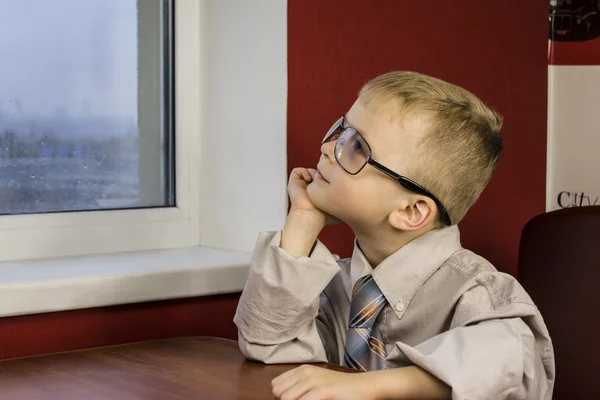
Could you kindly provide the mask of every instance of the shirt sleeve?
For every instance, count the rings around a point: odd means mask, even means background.
[[[463,326],[457,326],[414,347],[401,343],[396,343],[400,350],[415,364],[429,372],[451,387],[453,399],[552,399],[553,363],[548,357],[549,336],[536,329],[537,323],[531,321],[541,317],[536,311],[528,310],[526,305],[514,305],[508,304],[506,309],[499,309],[488,312],[477,311],[479,318]],[[472,300],[483,297],[477,288],[472,295],[466,295]],[[474,306],[467,301],[470,307]]]
[[[239,345],[242,352],[247,358],[267,363],[327,362],[329,353],[336,350],[326,348],[324,343],[328,346],[336,341],[331,337],[333,330],[329,325],[331,320],[320,311],[319,303],[321,293],[340,269],[334,257],[321,242],[317,242],[310,256],[295,258],[279,247],[281,237],[279,233],[260,233],[252,257],[249,275],[235,314],[234,321],[238,328]]]

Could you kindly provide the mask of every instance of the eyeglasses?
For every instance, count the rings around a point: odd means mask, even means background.
[[[445,224],[451,226],[451,220],[446,209],[438,199],[430,192],[422,186],[406,177],[396,173],[376,161],[372,157],[372,151],[370,146],[360,132],[349,124],[344,115],[331,127],[321,143],[336,141],[334,153],[336,161],[346,172],[352,175],[356,175],[368,164],[396,180],[405,188],[415,193],[423,195],[433,200],[438,208],[441,221]]]

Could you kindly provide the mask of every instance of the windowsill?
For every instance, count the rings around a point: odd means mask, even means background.
[[[148,251],[131,253],[32,261],[6,262],[0,264],[0,317],[61,311],[159,300],[241,292],[247,278],[250,259],[250,253],[221,250],[203,247]]]

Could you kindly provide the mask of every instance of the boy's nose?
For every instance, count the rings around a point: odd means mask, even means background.
[[[330,141],[322,144],[321,149],[321,153],[328,158],[329,162],[335,162],[334,150],[336,141]]]

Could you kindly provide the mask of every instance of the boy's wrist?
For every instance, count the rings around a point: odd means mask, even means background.
[[[294,223],[305,226],[310,229],[315,230],[322,230],[325,225],[326,219],[326,214],[322,212],[318,211],[299,210],[292,208],[288,214],[286,220]]]
[[[411,398],[424,398],[447,399],[451,398],[451,390],[447,385],[419,367],[415,366],[404,367],[372,372],[372,382],[374,390],[374,398],[377,400]]]
[[[288,215],[282,233],[281,242],[280,247],[295,257],[309,256],[315,242],[319,234],[325,225],[325,217],[309,211],[292,210]]]

